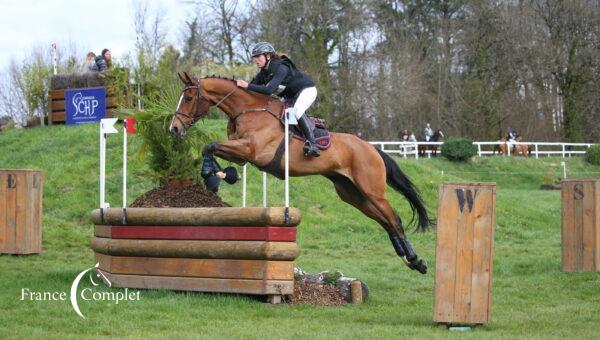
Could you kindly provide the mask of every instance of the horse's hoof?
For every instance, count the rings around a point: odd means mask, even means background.
[[[426,274],[428,269],[426,261],[420,259],[412,262],[408,265],[410,269],[416,270],[422,274]]]

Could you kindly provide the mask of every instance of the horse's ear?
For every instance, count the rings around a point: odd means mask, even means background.
[[[188,72],[184,72],[184,75],[186,79],[186,83],[189,84],[193,84],[193,82],[191,78],[187,73]]]
[[[177,74],[180,80],[185,84],[187,84],[188,83],[186,79],[184,77],[179,71]]]

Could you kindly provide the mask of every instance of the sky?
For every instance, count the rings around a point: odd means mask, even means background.
[[[132,52],[135,44],[134,14],[134,0],[102,0],[98,1],[52,0],[0,0],[0,72],[6,70],[12,58],[20,62],[34,47],[50,49],[52,42],[68,50],[67,46],[75,46],[76,51],[82,53],[81,60],[85,59],[85,55],[89,50],[99,54],[103,48],[110,48],[114,59],[118,59],[128,52]],[[193,14],[193,7],[176,0],[150,0],[149,4],[150,14],[159,9],[164,18],[164,27],[167,31],[167,41],[179,46],[180,37],[183,21]]]

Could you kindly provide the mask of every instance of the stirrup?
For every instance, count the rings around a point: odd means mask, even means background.
[[[308,140],[306,140],[304,144],[304,152],[305,156],[319,157],[320,156],[320,152],[318,148],[312,143]]]

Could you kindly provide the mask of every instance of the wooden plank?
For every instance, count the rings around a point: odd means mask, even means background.
[[[573,266],[573,271],[579,271],[582,269],[583,249],[583,197],[579,196],[583,189],[583,184],[580,182],[575,184],[573,191],[573,218],[572,240]]]
[[[0,253],[3,253],[7,251],[7,237],[8,233],[7,216],[7,204],[8,200],[7,193],[7,175],[4,171],[0,171]]]
[[[600,272],[600,180],[596,180],[594,183],[594,238],[595,242],[594,249],[594,254],[595,270]]]
[[[453,318],[454,293],[455,283],[456,250],[457,236],[456,231],[457,227],[458,205],[454,192],[455,186],[440,184],[438,188],[438,210],[436,250],[436,267],[435,278],[434,321],[444,323],[451,322]]]
[[[223,240],[268,241],[287,241],[292,242],[296,241],[296,228],[292,227],[260,226],[111,226],[110,238],[129,239],[152,239],[197,240]]]
[[[275,260],[294,260],[300,255],[300,250],[295,242],[237,241],[216,241],[194,240],[149,240],[127,239],[113,239],[94,237],[91,243],[91,248],[95,251],[106,255],[125,256],[165,257],[188,258],[236,259]]]
[[[7,193],[6,196],[7,201],[6,206],[6,239],[4,252],[13,254],[17,252],[16,243],[16,238],[17,218],[16,214],[17,204],[17,195],[16,172],[7,172],[7,181],[2,185],[6,186]]]
[[[55,112],[50,112],[49,115],[50,118],[53,123],[64,123],[66,120],[66,115],[65,111],[57,111]],[[110,118],[114,117],[114,110],[112,109],[108,109],[107,108],[105,118]]]
[[[492,277],[493,255],[493,240],[495,221],[495,188],[487,189],[482,188],[473,211],[475,218],[473,232],[473,261],[471,307],[469,318],[468,316],[469,323],[482,324],[488,323],[491,317],[491,293]]]
[[[594,181],[587,181],[582,183],[584,196],[581,201],[582,205],[582,215],[581,238],[581,250],[582,254],[580,270],[587,271],[595,271],[595,266],[594,260],[595,254],[595,235],[594,231],[595,227],[594,204],[595,206],[594,187]]]
[[[217,226],[222,225],[229,226],[233,225],[238,226],[253,226],[260,225],[283,226],[294,226],[299,224],[301,220],[301,216],[300,211],[296,208],[289,208],[290,223],[285,223],[284,216],[285,208],[281,207],[262,208],[252,207],[248,208],[226,207],[220,207],[218,208],[127,208],[127,218],[126,225],[152,226],[172,225],[189,226]],[[100,221],[100,213],[99,209],[92,211],[91,215],[92,223],[100,225],[104,224],[117,225],[124,225],[122,217],[123,212],[121,208],[104,209],[104,221]]]
[[[107,238],[111,238],[111,226],[105,225],[95,225],[94,228],[94,236],[98,237]]]
[[[151,289],[186,291],[211,292],[218,293],[234,293],[264,295],[272,294],[283,295],[289,295],[293,294],[293,289],[294,281],[270,280],[219,279],[209,278],[176,277],[162,276],[129,275],[117,274],[111,274],[101,270],[97,270],[102,274],[111,282],[113,287],[128,288]]]
[[[64,112],[66,109],[66,103],[64,98],[60,99],[58,99],[52,100],[51,105],[51,111],[54,112],[60,112],[60,111]],[[105,105],[106,109],[115,109],[117,106],[115,101],[115,97],[106,97],[106,100]]]
[[[562,185],[561,198],[562,196],[562,226],[561,235],[562,257],[562,271],[569,272],[573,272],[574,270],[573,247],[574,249],[573,243],[574,223],[575,223],[573,203],[573,190],[574,182],[564,182]]]
[[[294,280],[294,261],[239,260],[223,259],[201,259],[179,258],[133,257],[110,256],[96,253],[96,261],[100,263],[99,268],[113,274],[143,275],[160,276],[195,277],[212,278],[235,279],[280,280]]]
[[[34,231],[35,238],[34,245],[31,250],[35,253],[42,253],[42,233],[43,211],[43,196],[44,180],[43,173],[40,171],[33,174],[33,187],[35,191],[33,200],[34,204],[34,218],[33,222],[35,227],[35,233]]]
[[[65,89],[60,89],[62,90],[50,90],[48,91],[48,95],[54,100],[64,100],[65,98]],[[114,96],[114,88],[112,87],[108,87],[110,88],[106,88],[106,96],[109,97]],[[87,89],[100,88],[98,87],[92,87],[88,88],[80,88],[83,89]]]
[[[463,185],[456,188],[455,192],[459,196],[461,191],[465,201],[462,208],[458,213],[456,256],[456,272],[455,287],[454,314],[453,318],[454,322],[469,322],[470,308],[471,303],[473,254],[473,239],[474,215],[469,209],[469,205],[466,201],[469,195],[474,196],[473,207],[478,206],[478,195],[480,190],[475,186],[467,186]]]

